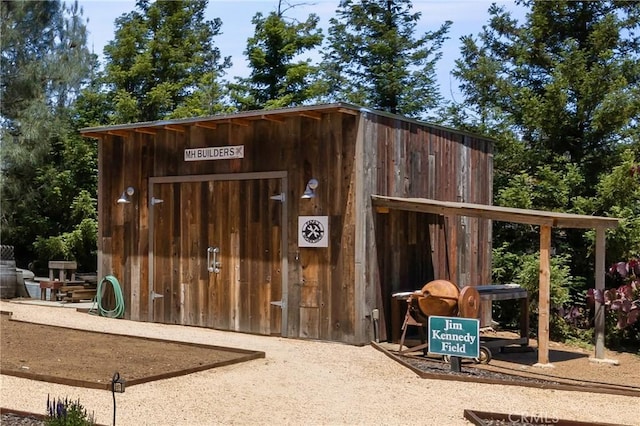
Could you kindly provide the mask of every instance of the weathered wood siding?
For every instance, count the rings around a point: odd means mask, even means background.
[[[269,302],[281,300],[281,204],[269,200],[269,195],[280,191],[280,179],[267,177],[232,180],[213,179],[217,176],[202,176],[195,179],[183,176],[182,181],[153,183],[153,196],[164,200],[153,208],[153,291],[162,296],[153,301],[153,319],[158,322],[200,326],[262,334],[280,334],[280,309]],[[207,269],[215,261],[219,262],[217,273],[212,273]],[[208,252],[214,245],[218,252]]]
[[[99,276],[114,274],[123,286],[127,318],[185,324],[248,332],[364,344],[373,337],[371,310],[381,309],[383,339],[388,332],[390,295],[395,291],[416,289],[432,278],[448,278],[461,285],[487,282],[490,275],[490,225],[485,221],[394,211],[384,213],[372,211],[370,194],[485,203],[491,202],[491,143],[469,135],[387,115],[339,105],[331,107],[317,107],[158,123],[120,126],[86,131],[99,139]],[[329,248],[298,248],[298,216],[329,216]],[[184,162],[184,149],[244,145],[244,159]],[[221,249],[221,273],[207,273],[206,248],[214,243]],[[300,199],[308,179],[319,179],[316,198]],[[127,186],[136,188],[131,204],[116,204],[116,200]],[[283,205],[269,198],[282,192],[286,195]],[[151,196],[164,201],[150,207]],[[280,297],[283,308],[276,306]]]
[[[491,204],[492,142],[472,135],[392,117],[374,114],[364,114],[367,118],[363,138],[368,144],[363,154],[375,172],[366,182],[364,192],[388,196],[427,198],[450,201]],[[381,330],[383,339],[390,335],[392,304],[391,296],[394,292],[419,290],[426,282],[435,279],[449,279],[460,287],[490,282],[491,260],[491,221],[465,217],[432,215],[405,211],[373,212],[372,222],[375,230],[370,240],[375,242],[375,253],[370,253],[367,264],[370,269],[370,277],[379,280],[378,304],[383,307],[383,322],[388,328]]]
[[[156,292],[164,296],[150,304],[156,306],[155,321],[239,329],[232,324],[216,318],[210,303],[203,300],[216,284],[201,283],[184,271],[203,267],[194,260],[195,252],[179,247],[193,243],[201,253],[207,246],[184,236],[188,231],[182,222],[187,221],[194,227],[198,221],[206,221],[207,204],[202,199],[202,189],[185,187],[184,183],[177,187],[192,192],[188,195],[174,196],[170,189],[155,188],[153,195],[166,201],[155,207],[149,207],[149,178],[254,173],[284,171],[289,186],[286,197],[288,240],[282,244],[287,259],[286,308],[287,329],[276,331],[286,336],[361,343],[363,336],[356,336],[354,272],[355,209],[354,204],[356,177],[354,173],[356,113],[331,113],[276,117],[277,121],[263,119],[216,122],[214,129],[192,125],[139,131],[129,130],[103,136],[100,141],[100,171],[99,208],[101,213],[99,247],[100,258],[99,275],[114,274],[120,281],[124,289],[127,317],[136,320],[149,320],[149,298],[155,284],[149,282],[149,209],[166,211],[157,220],[167,221],[153,224],[156,230],[166,227],[175,235],[163,245],[157,241],[157,255],[166,259],[160,270],[154,270]],[[327,249],[299,248],[297,240],[297,220],[300,215],[329,215],[330,243]],[[245,145],[244,159],[183,162],[184,149],[228,145]],[[257,216],[251,200],[257,197],[267,198],[280,191],[264,188],[254,192],[245,192],[240,205],[246,211],[237,211],[240,217]],[[244,220],[250,229],[241,228],[242,237],[269,241],[274,231],[271,226],[251,226],[250,221]],[[320,183],[315,199],[300,199],[307,181],[314,176]],[[114,202],[127,185],[136,188],[132,204],[119,205]],[[265,299],[254,302],[258,306],[269,306],[274,294],[247,293],[252,297]],[[231,277],[246,282],[260,282],[264,273],[256,276]],[[261,327],[245,326],[242,331],[261,332]],[[206,229],[191,231],[206,238]],[[195,266],[185,268],[191,261]],[[225,318],[234,315],[227,311]],[[238,297],[244,298],[243,289]]]

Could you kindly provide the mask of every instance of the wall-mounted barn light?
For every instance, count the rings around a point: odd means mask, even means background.
[[[318,180],[317,180],[313,178],[308,181],[306,188],[302,196],[300,197],[303,199],[308,199],[313,198],[316,196],[315,191],[318,186]]]
[[[131,201],[131,197],[134,193],[135,191],[133,187],[127,187],[123,192],[120,197],[117,201],[118,204],[123,204],[130,203]]]

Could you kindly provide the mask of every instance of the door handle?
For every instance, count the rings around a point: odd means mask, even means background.
[[[220,272],[221,264],[217,259],[217,257],[220,252],[219,247],[207,247],[207,268],[209,272],[218,273]]]

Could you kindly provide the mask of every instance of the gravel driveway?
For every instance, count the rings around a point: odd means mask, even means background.
[[[266,352],[266,358],[127,388],[125,394],[117,394],[117,424],[122,425],[379,425],[468,425],[462,414],[464,409],[519,414],[549,418],[637,425],[640,398],[509,386],[422,379],[372,347],[357,347],[342,344],[247,335],[199,328],[136,322],[98,317],[66,308],[37,306],[1,301],[0,310],[13,312],[15,319],[98,331],[225,346]],[[48,383],[1,375],[0,398],[2,407],[29,412],[45,413],[47,395],[77,399],[94,414],[98,423],[112,424],[113,404],[111,392]]]

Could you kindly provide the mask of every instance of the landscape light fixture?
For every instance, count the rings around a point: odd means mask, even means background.
[[[305,190],[302,196],[300,197],[303,199],[308,199],[313,198],[316,196],[315,191],[318,186],[318,180],[314,178],[313,178],[308,181]]]
[[[126,204],[131,203],[131,197],[134,193],[135,191],[133,187],[127,187],[122,193],[120,197],[117,201],[118,204]]]
[[[113,400],[113,426],[117,425],[116,424],[116,402],[115,393],[125,393],[125,383],[126,383],[124,379],[120,377],[119,372],[115,372],[112,378],[111,384],[111,388]]]

